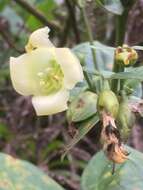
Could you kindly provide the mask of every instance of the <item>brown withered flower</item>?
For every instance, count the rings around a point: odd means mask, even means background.
[[[124,148],[121,141],[120,133],[117,127],[116,126],[115,122],[113,117],[109,115],[104,112],[102,115],[103,127],[101,133],[101,140],[103,144],[103,148],[104,152],[108,159],[112,161],[113,163],[117,163],[120,164],[125,162],[128,158],[128,154],[129,154]]]
[[[123,148],[123,146],[117,143],[113,143],[106,145],[105,153],[109,160],[114,161],[112,162],[120,164],[125,162],[128,158],[129,153]]]

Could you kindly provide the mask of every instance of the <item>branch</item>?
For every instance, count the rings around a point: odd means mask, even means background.
[[[18,4],[23,8],[33,15],[34,16],[43,24],[48,26],[52,29],[56,29],[56,30],[60,28],[57,24],[49,21],[47,19],[42,13],[34,8],[34,7],[24,0],[12,0],[14,1]]]
[[[75,38],[77,44],[78,43],[80,42],[80,37],[78,29],[77,24],[75,13],[75,8],[72,3],[71,0],[67,0],[65,1],[67,6],[67,7],[69,11],[70,17],[72,24],[73,30],[75,34]]]
[[[3,31],[1,29],[0,32],[1,35],[5,41],[9,46],[9,47],[14,49],[19,53],[24,53],[24,50],[22,50],[18,48],[15,46],[13,40],[9,37],[10,36]]]
[[[8,32],[7,21],[2,17],[0,17],[0,35],[2,36],[5,41],[9,46],[10,47],[14,49],[19,53],[23,53],[24,51],[16,47],[16,46],[13,40],[10,36]]]
[[[68,35],[71,28],[71,25],[70,18],[68,15],[68,17],[65,24],[63,32],[60,34],[62,34],[60,38],[59,47],[61,47],[65,45],[67,41]]]
[[[85,8],[86,7],[82,7],[81,10],[81,11],[85,25],[86,28],[85,28],[87,32],[88,37],[90,45],[94,45],[94,41],[91,27],[89,22]],[[92,47],[91,49],[92,54],[95,70],[99,71],[97,70],[99,70],[96,60],[96,54],[94,49]]]

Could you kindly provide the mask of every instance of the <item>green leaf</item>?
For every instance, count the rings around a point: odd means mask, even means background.
[[[53,180],[36,167],[33,165],[25,161],[22,161],[18,159],[16,159],[8,155],[1,153],[0,154],[0,189],[3,190],[27,190],[65,190],[60,186]]]
[[[73,137],[69,143],[65,148],[65,152],[62,157],[63,159],[64,157],[70,149],[82,139],[94,126],[98,123],[99,119],[98,115],[94,115],[96,116],[93,116],[85,121],[78,124],[78,133]]]
[[[70,104],[68,108],[67,115],[67,119],[68,117],[69,122],[77,122],[82,121],[90,117],[96,113],[97,111],[96,105],[97,101],[97,95],[94,93],[89,91],[85,91],[85,92],[80,93]]]
[[[137,50],[143,50],[143,46],[133,46],[131,47]]]
[[[102,151],[96,154],[88,164],[86,168],[83,173],[82,178],[81,184],[82,186],[82,190],[133,190],[142,190],[143,188],[143,160],[143,154],[139,152],[132,148],[127,147],[128,151],[130,152],[129,159],[124,164],[120,164],[116,165],[115,172],[113,176],[111,173],[112,167],[112,163],[108,160],[107,159]]]
[[[80,53],[80,57],[82,54],[85,58],[85,60],[87,68],[93,70],[94,68],[93,58],[91,50],[92,47],[96,52],[96,59],[98,66],[100,69],[101,70],[111,70],[114,60],[114,53],[115,49],[111,47],[105,45],[97,41],[95,41],[94,44],[95,45],[91,47],[90,43],[88,42],[82,43],[78,45],[73,48],[74,53],[78,56]]]
[[[86,87],[84,83],[83,85],[74,87],[70,92],[69,102],[72,102],[78,95],[79,97],[79,94],[87,90],[87,85]]]
[[[114,72],[110,71],[102,70],[101,72],[95,71],[92,70],[87,68],[88,67],[83,67],[83,70],[87,72],[88,74],[93,75],[100,77],[104,77],[106,79],[110,79],[110,77],[114,74],[116,74]]]
[[[132,68],[128,69],[128,71],[116,73],[111,75],[110,78],[111,79],[134,79],[138,80],[143,81],[143,66],[139,66],[141,67]]]
[[[129,79],[125,81],[123,88],[126,92],[126,93],[130,95],[133,94],[135,96],[142,97],[142,86],[139,80],[131,79]]]
[[[87,68],[85,68],[83,69],[89,73],[89,74],[93,75],[97,75],[101,76],[100,75],[104,77],[106,79],[134,79],[140,81],[140,82],[143,81],[143,66],[139,66],[141,67],[136,67],[128,68],[128,70],[124,72],[120,72],[116,73],[109,71],[103,71],[100,73],[95,72]]]
[[[36,10],[38,10],[44,14],[49,21],[54,20],[55,18],[53,14],[54,9],[58,6],[55,5],[57,5],[55,1],[53,0],[49,0],[47,1],[43,1],[39,3],[38,4],[36,8],[38,9]],[[40,21],[36,19],[32,14],[28,19],[26,23],[28,27],[32,30],[34,30],[38,28],[43,26]]]
[[[124,8],[120,0],[96,0],[96,2],[97,4],[105,9],[110,12],[114,14],[121,15],[122,15],[122,14],[124,10]]]
[[[0,11],[8,4],[9,0],[4,0],[6,1],[0,1]]]

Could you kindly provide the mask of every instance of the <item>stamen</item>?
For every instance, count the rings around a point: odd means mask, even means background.
[[[41,77],[45,74],[43,72],[39,72],[37,75],[40,77]]]
[[[51,68],[47,68],[46,67],[45,72],[48,73],[53,70]]]
[[[63,82],[63,80],[64,76],[60,66],[56,61],[57,60],[51,60],[49,65],[50,66],[44,69],[44,70],[37,73],[38,79],[39,77],[38,81],[40,82],[38,82],[41,88],[41,91],[42,93],[47,95],[53,93],[57,91],[61,88],[62,88]]]
[[[47,83],[43,80],[40,81],[40,86],[42,86],[46,84]]]

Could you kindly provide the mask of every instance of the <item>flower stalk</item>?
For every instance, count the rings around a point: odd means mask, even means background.
[[[90,44],[90,45],[94,45],[94,41],[92,32],[88,19],[86,11],[84,5],[82,8],[81,6],[81,11],[85,25],[87,32],[88,37]],[[94,49],[92,47],[91,50],[94,64],[95,70],[99,70],[96,60],[96,53]]]

